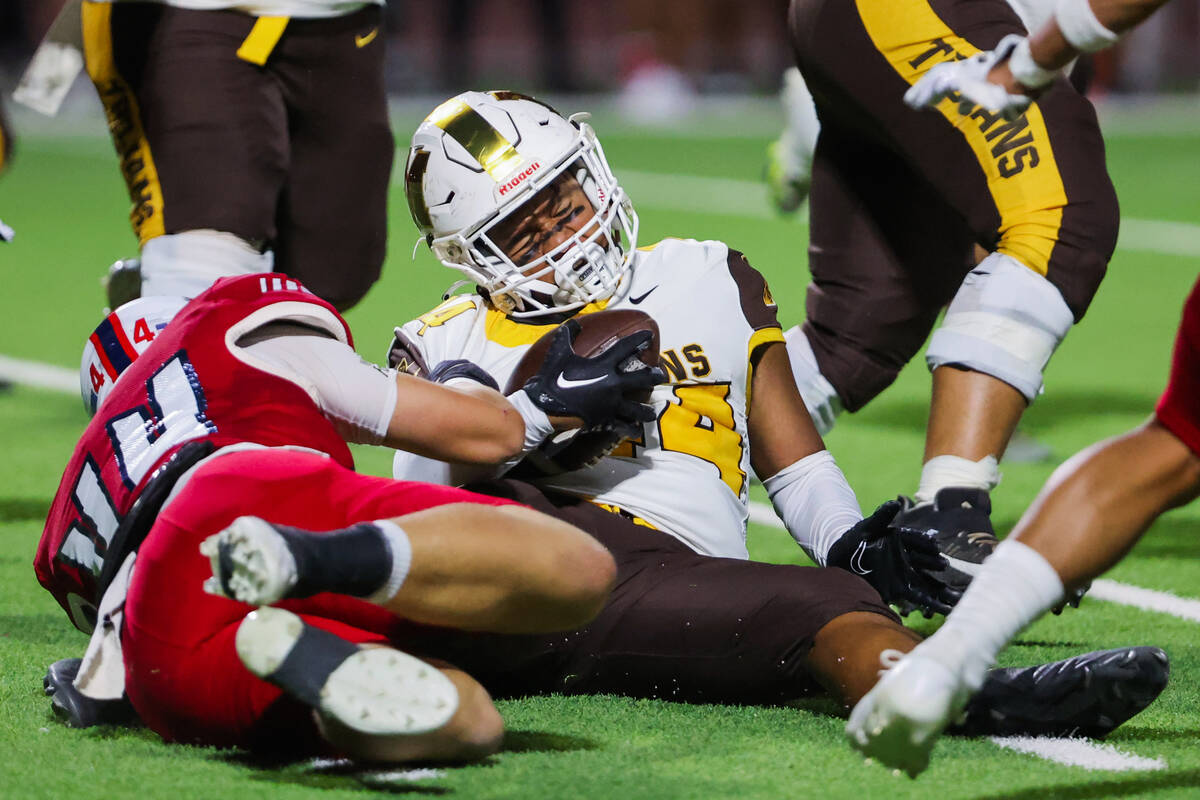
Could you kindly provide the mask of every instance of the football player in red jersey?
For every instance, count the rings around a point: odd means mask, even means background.
[[[226,278],[182,307],[160,297],[137,301],[107,317],[88,342],[81,371],[85,400],[96,413],[80,439],[52,505],[34,565],[39,579],[83,630],[96,629],[74,681],[54,680],[59,707],[81,698],[128,698],[140,718],[165,739],[303,752],[330,750],[373,760],[480,757],[496,748],[503,725],[486,692],[462,671],[413,659],[392,647],[403,618],[411,622],[503,632],[546,632],[579,626],[599,611],[614,574],[613,560],[602,546],[576,528],[509,501],[457,490],[356,475],[347,441],[383,443],[471,463],[500,463],[539,443],[556,428],[580,424],[569,417],[549,418],[522,389],[506,399],[492,388],[461,379],[472,367],[459,361],[437,366],[429,382],[375,367],[355,356],[349,330],[335,309],[284,275]],[[244,558],[248,534],[271,545],[297,590],[326,593],[252,613],[247,605],[203,591],[211,562],[200,550],[203,540],[230,527],[223,540],[206,547],[222,565]],[[623,393],[652,384],[659,376],[649,369],[586,382],[589,411],[604,403],[634,414]],[[542,376],[591,367],[567,348],[548,360]],[[288,550],[297,534],[285,525],[333,533]],[[579,406],[578,389],[558,389],[556,412]],[[238,576],[210,587],[217,595],[236,593]],[[634,352],[640,344],[629,337],[616,345]]]
[[[979,686],[986,671],[1006,644],[1029,624],[1117,563],[1162,512],[1186,504],[1200,495],[1200,284],[1198,280],[1186,302],[1176,341],[1169,381],[1152,418],[1137,429],[1089,447],[1059,467],[1009,536],[985,564],[941,629],[887,672],[876,687],[856,706],[846,730],[853,746],[889,765],[916,774],[926,767],[935,740]]]

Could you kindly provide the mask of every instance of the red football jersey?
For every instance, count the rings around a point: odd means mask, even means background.
[[[1198,279],[1186,301],[1174,348],[1170,378],[1166,389],[1158,402],[1156,413],[1158,420],[1170,430],[1194,452],[1200,455],[1200,279]]]
[[[321,451],[352,470],[353,460],[347,445],[303,388],[254,365],[244,351],[234,352],[233,345],[242,335],[276,319],[298,322],[323,329],[352,345],[349,328],[334,308],[285,275],[267,274],[222,279],[193,300],[155,337],[142,356],[125,369],[83,433],[68,464],[48,516],[34,564],[39,582],[54,595],[78,627],[86,631],[92,624],[85,613],[98,603],[97,582],[109,542],[157,466],[187,442],[208,438],[217,448],[246,441],[269,446],[294,445]],[[123,336],[106,337],[103,322],[97,339],[110,349],[113,361],[122,359]]]

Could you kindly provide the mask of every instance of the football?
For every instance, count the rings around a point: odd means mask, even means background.
[[[582,431],[576,430],[560,432],[528,455],[510,474],[514,477],[534,478],[579,469],[593,464],[617,446],[621,440],[619,434],[607,431]],[[621,338],[640,331],[649,331],[652,336],[650,346],[640,354],[641,361],[652,368],[660,365],[660,337],[657,323],[646,312],[631,310],[604,310],[573,317],[582,327],[572,346],[577,354],[589,357],[599,355]],[[529,348],[516,367],[505,389],[505,395],[517,391],[540,369],[554,336],[552,328]],[[652,392],[648,390],[633,398],[641,402],[647,402]]]

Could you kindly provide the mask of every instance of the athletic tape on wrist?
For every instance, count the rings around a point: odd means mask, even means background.
[[[1024,87],[1032,89],[1041,88],[1052,83],[1059,71],[1046,69],[1037,64],[1032,57],[1028,38],[1022,38],[1013,51],[1009,58],[1009,68],[1015,80]]]
[[[523,453],[527,453],[537,448],[555,431],[546,413],[535,405],[527,393],[522,389],[511,394],[507,398],[524,420],[526,428]]]
[[[1099,51],[1118,41],[1119,34],[1110,30],[1099,21],[1088,0],[1059,0],[1055,8],[1055,19],[1065,40],[1078,51],[1088,53]]]
[[[391,554],[392,560],[391,573],[386,583],[366,600],[373,603],[382,604],[394,597],[403,584],[410,570],[412,559],[412,547],[406,532],[398,525],[390,520],[375,520],[372,524],[378,528],[383,536]]]

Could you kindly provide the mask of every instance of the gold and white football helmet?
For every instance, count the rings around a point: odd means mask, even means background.
[[[568,312],[613,295],[636,250],[638,216],[610,170],[599,142],[583,114],[565,118],[547,104],[514,92],[464,92],[437,107],[415,131],[406,166],[406,193],[413,219],[436,257],[446,266],[459,271],[484,290],[497,308],[518,319]],[[550,192],[576,181],[591,205],[590,218],[572,220],[573,233],[544,254],[535,247],[525,253],[506,245],[505,237],[522,215],[553,201]]]

